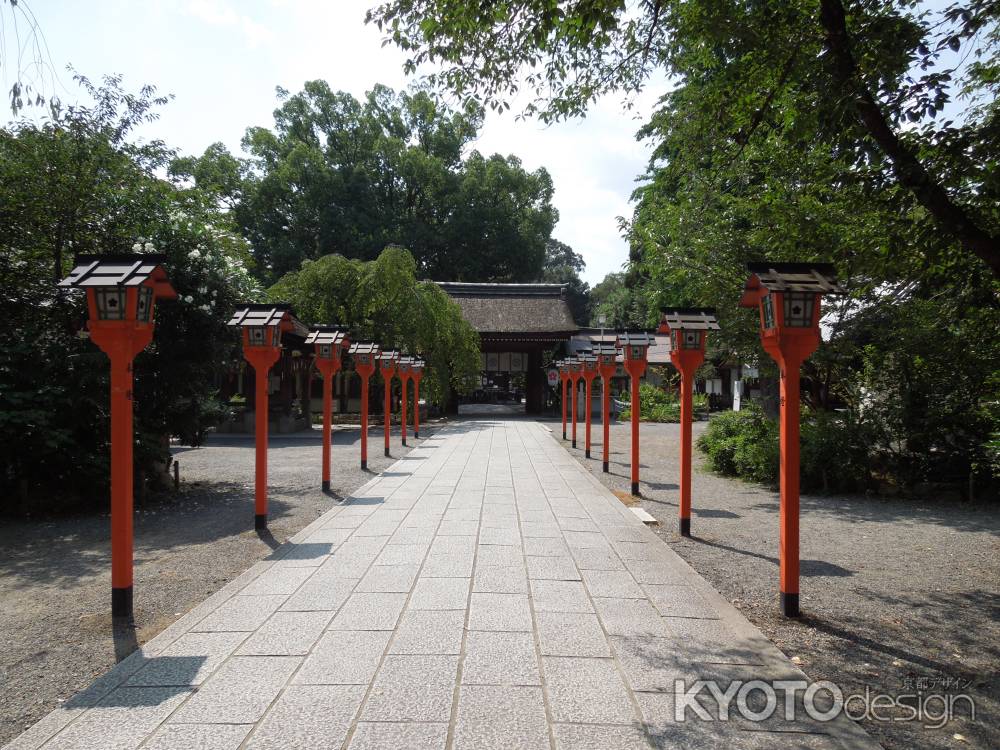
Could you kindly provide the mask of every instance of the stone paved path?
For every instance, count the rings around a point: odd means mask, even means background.
[[[756,724],[732,711],[728,721],[675,720],[675,679],[753,680],[802,679],[804,675],[561,448],[544,425],[526,420],[482,421],[447,426],[237,580],[200,605],[13,742],[7,748],[127,748],[228,750],[238,748],[476,748],[587,748],[606,750],[659,747],[864,748],[875,744],[849,720],[814,721],[799,708],[797,722],[777,714]],[[761,692],[751,693],[749,707],[759,711]]]

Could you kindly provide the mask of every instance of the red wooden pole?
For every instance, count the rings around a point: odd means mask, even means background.
[[[630,373],[631,397],[630,413],[631,421],[631,495],[639,496],[639,435],[640,413],[640,394],[639,389],[640,377],[636,372]]]
[[[784,615],[794,617],[799,615],[799,557],[800,453],[800,362],[796,359],[784,358],[781,364],[780,449],[780,591],[781,607]]]
[[[592,413],[592,385],[594,377],[591,373],[590,375],[584,375],[585,385],[585,407],[586,411],[585,418],[585,457],[589,459],[591,456],[591,435]]]
[[[132,617],[133,611],[133,451],[132,354],[123,349],[109,353],[111,368],[111,517],[112,555],[112,617]]]
[[[577,404],[578,386],[579,380],[575,377],[571,377],[572,395],[571,401],[572,415],[572,447],[577,448],[577,431],[578,411]]]
[[[359,373],[361,377],[361,466],[362,470],[367,470],[367,459],[368,413],[369,389],[369,382],[370,370],[363,371],[359,368]]]
[[[420,415],[419,398],[419,386],[422,375],[413,375],[414,391],[414,437],[419,440],[419,419]]]
[[[681,535],[690,537],[692,490],[691,486],[692,474],[692,453],[693,379],[694,373],[692,368],[683,368],[681,372],[681,399],[680,410],[681,432],[680,457],[681,466],[680,487],[680,511],[679,530]]]
[[[323,436],[322,459],[322,488],[325,492],[330,490],[331,482],[331,448],[333,372],[324,372],[323,377]]]
[[[265,346],[244,346],[244,356],[253,367],[255,372],[255,530],[267,529],[268,498],[267,479],[268,425],[268,375],[270,368],[280,359],[280,348]]]
[[[409,378],[401,372],[400,377],[402,394],[401,413],[401,441],[403,446],[407,446],[407,395],[408,387],[407,385]]]
[[[561,376],[562,392],[562,437],[565,441],[567,437],[567,386],[568,378]]]
[[[255,365],[255,505],[255,529],[267,529],[268,498],[267,479],[268,434],[269,424],[268,406],[269,402],[268,385],[269,366],[259,366]]]
[[[391,413],[391,390],[392,374],[386,368],[382,368],[383,379],[385,386],[384,409],[384,454],[386,457],[390,456]]]
[[[609,473],[610,412],[610,381],[608,376],[602,374],[602,424],[603,428],[602,445],[602,469],[604,473]]]

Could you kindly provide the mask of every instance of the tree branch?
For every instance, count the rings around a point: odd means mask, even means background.
[[[966,209],[954,201],[942,185],[931,176],[910,148],[906,146],[892,130],[886,117],[871,93],[861,81],[851,47],[842,0],[820,0],[820,20],[826,34],[826,45],[832,57],[834,74],[845,92],[849,94],[859,120],[888,159],[899,183],[910,191],[941,228],[958,240],[964,249],[980,257],[991,269],[996,277],[1000,277],[1000,237],[979,226]]]

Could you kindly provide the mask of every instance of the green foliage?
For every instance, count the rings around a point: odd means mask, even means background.
[[[252,242],[262,276],[273,281],[300,268],[302,262],[334,253],[371,261],[389,244],[408,248],[416,260],[419,277],[440,280],[535,282],[543,270],[546,244],[558,215],[551,204],[553,185],[545,169],[527,172],[516,157],[467,151],[482,123],[482,111],[471,103],[459,111],[448,110],[424,92],[398,93],[377,85],[362,102],[343,92],[333,92],[325,81],[309,81],[297,95],[282,91],[273,129],[249,128],[242,143],[250,158],[238,159],[216,143],[200,157],[174,160],[171,170],[229,205],[244,233]]]
[[[834,413],[804,409],[800,429],[800,486],[803,491],[851,491],[866,488],[870,483],[868,452],[865,448],[866,427],[847,413]],[[739,412],[726,411],[713,415],[705,432],[698,438],[697,445],[706,455],[709,468],[721,474],[776,486],[779,480],[780,438],[778,423],[766,415],[757,404],[751,402]]]
[[[74,253],[161,252],[168,256],[167,269],[182,300],[158,305],[155,342],[134,361],[137,474],[150,474],[166,460],[169,435],[196,444],[223,409],[214,397],[216,372],[237,360],[236,344],[218,312],[230,310],[237,299],[253,298],[260,290],[248,273],[249,248],[207,198],[196,191],[179,190],[156,176],[173,154],[159,141],[136,145],[128,139],[135,126],[154,117],[156,107],[164,103],[149,86],[136,95],[122,91],[119,78],[107,78],[100,86],[78,77],[95,104],[70,108],[41,125],[23,120],[0,131],[0,308],[0,478],[0,486],[6,494],[23,489],[53,505],[61,495],[105,496],[108,473],[108,370],[106,357],[90,342],[75,335],[87,317],[83,295],[56,291],[55,282],[67,274]]]
[[[606,328],[619,330],[646,327],[649,321],[649,310],[645,298],[638,293],[634,284],[630,284],[625,273],[617,272],[607,274],[603,280],[595,286],[591,292],[591,312],[590,326],[600,326],[600,317],[604,315]]]
[[[590,317],[590,286],[578,276],[587,267],[583,257],[566,244],[551,238],[546,245],[545,263],[539,281],[547,283],[555,283],[566,284],[566,298],[575,322],[581,326],[587,325]]]
[[[754,404],[738,412],[726,411],[713,416],[706,430],[697,440],[698,447],[707,454],[709,467],[718,473],[740,477],[749,480],[773,485],[777,482],[779,458],[778,426]]]
[[[680,421],[680,405],[679,394],[674,390],[669,391],[657,386],[643,382],[640,386],[640,420],[650,422],[671,422],[676,423]],[[705,394],[695,393],[692,397],[693,412],[696,418],[708,413],[708,399]],[[624,420],[629,418],[631,413],[630,409],[621,411],[620,418]]]
[[[338,323],[347,326],[359,340],[376,340],[383,346],[420,354],[427,363],[420,395],[443,406],[452,390],[464,391],[471,376],[479,372],[480,358],[478,335],[462,317],[459,307],[435,283],[416,281],[416,262],[410,253],[400,248],[386,248],[373,262],[351,260],[339,255],[328,255],[314,261],[306,261],[300,271],[287,274],[267,291],[271,300],[291,302],[301,320],[310,324]]]

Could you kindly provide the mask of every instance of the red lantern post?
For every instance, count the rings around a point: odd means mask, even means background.
[[[379,345],[374,343],[355,343],[350,347],[349,352],[352,356],[356,370],[361,378],[361,470],[367,470],[367,455],[369,396],[369,379],[374,373],[379,352]]]
[[[401,424],[401,433],[402,445],[406,446],[407,432],[407,412],[408,408],[407,399],[408,383],[412,375],[413,357],[405,357],[400,360],[399,367],[399,376],[401,381],[402,387]]]
[[[109,357],[111,377],[110,399],[111,409],[111,539],[112,617],[132,619],[133,614],[133,407],[132,402],[133,358],[152,341],[154,326],[154,309],[156,299],[175,299],[177,295],[162,266],[166,259],[163,255],[108,255],[77,255],[70,275],[57,284],[63,288],[83,288],[87,292],[89,338]]]
[[[598,374],[598,359],[589,352],[585,352],[578,355],[582,368],[581,375],[585,383],[585,457],[590,459],[591,453],[592,396],[592,385],[594,380]]]
[[[323,435],[322,458],[322,491],[329,491],[331,483],[330,470],[331,459],[332,403],[333,379],[340,370],[342,362],[342,350],[350,344],[346,333],[333,326],[313,327],[304,343],[313,345],[315,350],[315,363],[323,378]]]
[[[648,349],[652,342],[648,334],[644,332],[632,333],[626,332],[617,335],[616,345],[622,349],[624,369],[630,374],[631,396],[630,414],[631,418],[631,494],[639,496],[639,434],[640,412],[640,380],[646,371]]]
[[[567,360],[572,393],[571,398],[572,421],[571,430],[571,444],[573,448],[577,448],[578,394],[578,385],[582,376],[582,363],[573,357]]]
[[[800,366],[817,348],[821,339],[819,325],[822,294],[843,293],[843,289],[836,283],[833,265],[813,263],[748,263],[750,274],[740,304],[745,307],[759,307],[762,346],[778,365],[780,372],[780,585],[781,610],[785,616],[794,617],[799,615],[799,478]]]
[[[690,536],[692,487],[692,432],[693,410],[693,384],[695,372],[704,360],[707,331],[719,329],[714,309],[705,308],[669,308],[661,311],[660,331],[670,335],[670,359],[681,376],[680,445],[680,478],[679,533],[683,536]]]
[[[400,360],[399,352],[392,350],[385,350],[378,355],[379,368],[385,385],[384,408],[384,454],[387,458],[390,454],[391,418],[391,385],[393,377],[397,374],[397,366]],[[403,387],[403,398],[405,401],[405,381],[400,377]],[[402,429],[405,436],[405,424]],[[405,437],[403,442],[405,446]]]
[[[267,478],[269,371],[280,358],[282,333],[295,330],[305,331],[293,314],[289,304],[249,304],[236,310],[228,325],[242,329],[244,357],[255,368],[255,530],[267,529],[268,498]]]
[[[420,416],[419,393],[419,387],[425,365],[425,361],[415,357],[412,363],[411,375],[414,385],[414,437],[419,440],[419,420]]]
[[[610,417],[610,404],[611,392],[610,381],[617,369],[617,349],[614,345],[601,342],[595,342],[593,348],[594,353],[598,361],[598,371],[602,379],[602,424],[603,428],[602,459],[602,469],[605,474],[609,472]]]
[[[568,399],[567,387],[570,380],[570,370],[568,360],[560,360],[555,363],[558,368],[562,389],[562,397],[561,401],[562,407],[562,439],[567,440],[567,397]]]

